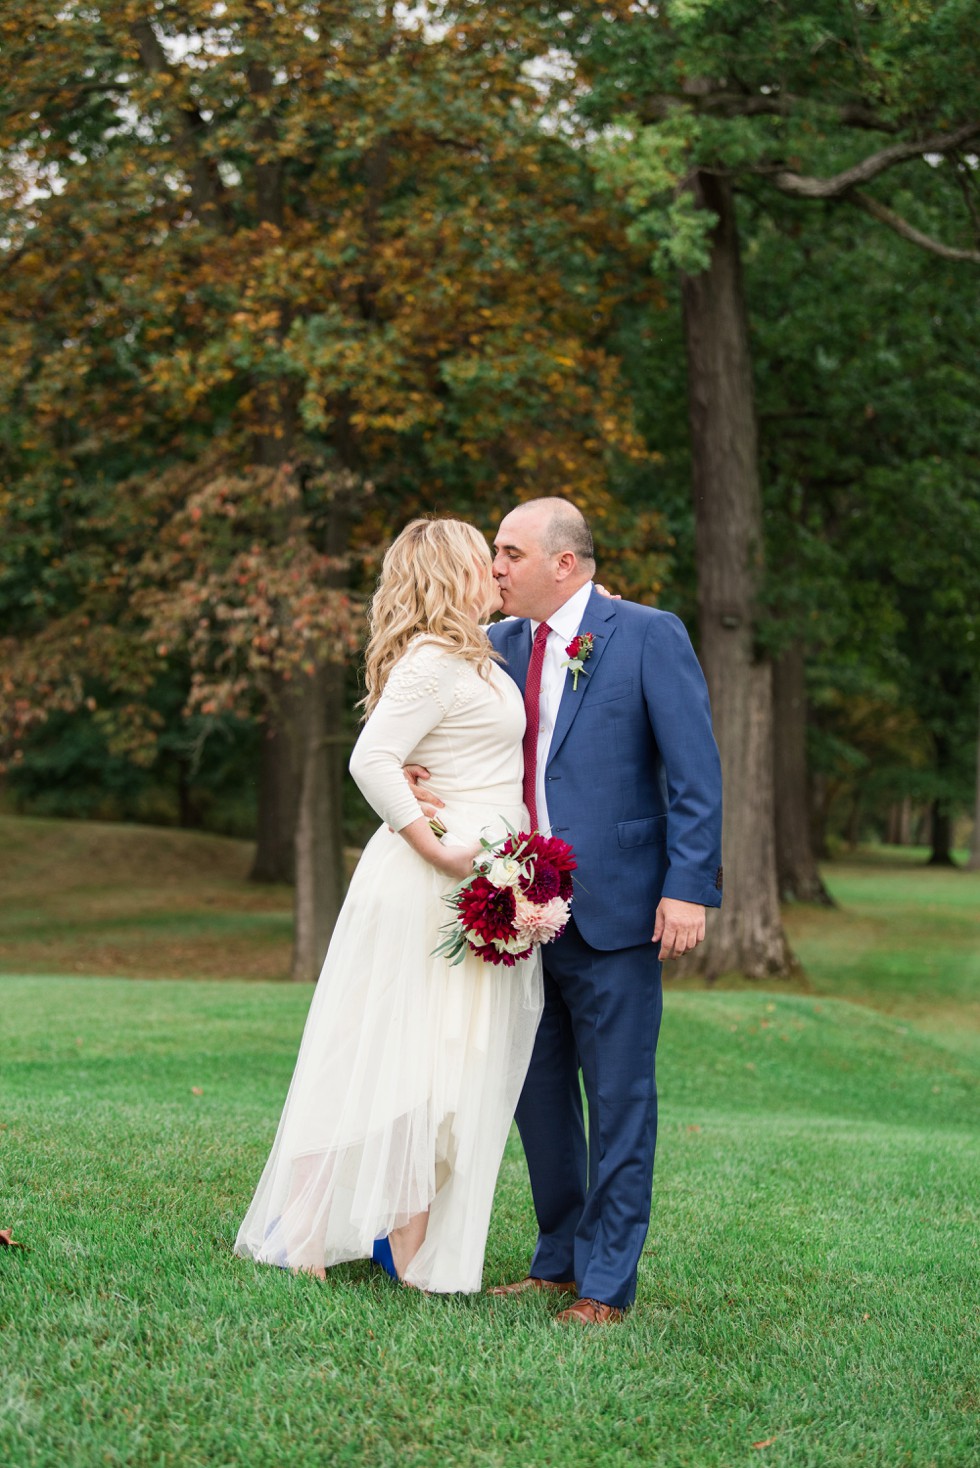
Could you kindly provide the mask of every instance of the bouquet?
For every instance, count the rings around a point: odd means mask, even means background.
[[[508,827],[509,837],[495,844],[482,839],[483,853],[474,859],[474,871],[444,899],[455,914],[439,931],[445,935],[434,954],[446,956],[452,964],[461,963],[468,950],[487,962],[509,966],[530,956],[534,947],[559,937],[568,922],[572,897],[572,872],[577,866],[571,846],[555,837],[546,837],[538,833],[518,833]]]

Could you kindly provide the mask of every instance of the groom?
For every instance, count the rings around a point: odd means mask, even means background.
[[[490,628],[491,641],[526,698],[525,796],[534,826],[572,842],[578,863],[573,915],[563,936],[544,948],[545,1008],[516,1117],[527,1159],[539,1234],[528,1278],[490,1291],[498,1296],[536,1290],[576,1292],[578,1299],[556,1317],[561,1324],[618,1322],[635,1298],[637,1267],[649,1224],[657,1117],[655,1054],[662,1008],[660,961],[691,951],[705,934],[705,907],[721,904],[721,778],[704,678],[683,625],[672,614],[600,595],[592,585],[595,563],[589,525],[570,501],[540,498],[518,506],[500,524],[493,568],[508,619]],[[568,645],[577,634],[580,669],[576,677]],[[584,1124],[579,1067],[588,1101],[588,1143]]]

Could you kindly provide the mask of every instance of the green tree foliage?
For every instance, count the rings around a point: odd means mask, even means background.
[[[672,261],[681,272],[691,417],[702,648],[718,714],[729,811],[729,844],[744,878],[700,958],[708,971],[731,966],[761,972],[781,964],[772,870],[777,845],[766,841],[771,773],[780,763],[765,753],[773,717],[766,675],[766,514],[773,502],[753,426],[758,388],[741,279],[752,297],[755,261],[739,247],[748,202],[757,214],[780,217],[791,198],[819,212],[835,202],[853,209],[963,270],[979,262],[973,141],[980,135],[974,25],[962,0],[924,5],[761,7],[736,0],[689,3],[589,8],[573,28],[571,46],[587,85],[580,106],[597,128],[596,165],[633,214],[633,239],[646,241],[656,262]],[[781,699],[778,662],[774,669],[777,707],[801,708],[802,698]],[[792,735],[801,748],[794,768],[802,772],[802,723]],[[797,811],[790,826],[805,827],[805,813]],[[754,925],[740,914],[756,908]],[[803,863],[816,877],[812,854]],[[803,779],[787,787],[798,796]]]

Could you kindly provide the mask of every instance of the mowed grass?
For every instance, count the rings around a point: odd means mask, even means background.
[[[0,1455],[11,1465],[519,1464],[588,1465],[931,1465],[958,1468],[980,1464],[980,1037],[975,944],[979,886],[973,874],[890,870],[882,864],[831,869],[841,911],[789,913],[811,992],[669,990],[658,1067],[662,1106],[654,1206],[636,1306],[623,1328],[571,1332],[554,1327],[549,1301],[424,1297],[395,1288],[360,1263],[333,1271],[326,1285],[234,1259],[230,1246],[273,1137],[310,994],[289,984],[94,978],[7,974],[0,983],[0,1226],[11,1226],[30,1252],[0,1250]],[[501,1175],[485,1267],[487,1283],[524,1272],[535,1233],[523,1157],[513,1136]]]
[[[980,872],[927,867],[908,853],[879,853],[830,865],[823,875],[840,908],[789,907],[784,916],[790,939],[803,964],[812,990],[870,1005],[886,1013],[905,1016],[954,1041],[980,1043]]]

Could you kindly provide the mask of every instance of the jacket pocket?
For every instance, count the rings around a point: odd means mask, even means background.
[[[633,691],[633,679],[623,679],[609,684],[600,684],[589,689],[589,696],[585,708],[593,707],[598,704],[629,696]]]
[[[622,848],[631,848],[655,843],[662,844],[666,836],[666,814],[617,823],[617,828],[619,843]]]

